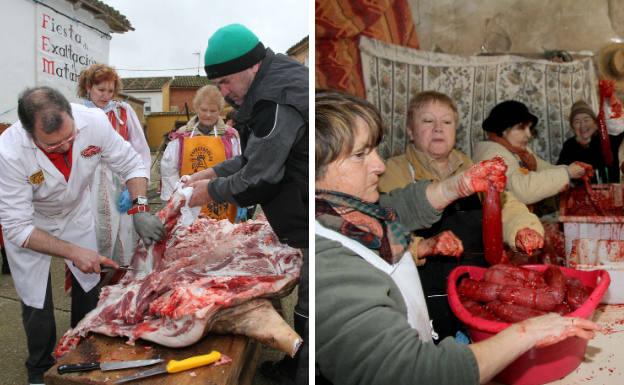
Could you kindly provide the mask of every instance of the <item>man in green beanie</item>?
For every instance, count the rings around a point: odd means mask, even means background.
[[[308,345],[307,341],[308,305],[308,139],[309,73],[308,68],[281,54],[276,54],[269,48],[265,48],[256,35],[242,24],[231,24],[219,29],[210,37],[205,55],[205,70],[209,79],[219,88],[226,101],[236,109],[236,128],[240,134],[243,153],[214,167],[192,175],[186,183],[194,187],[190,206],[203,205],[213,201],[219,203],[230,202],[242,207],[260,204],[268,220],[281,242],[303,250],[303,263],[298,292],[298,302],[295,308],[295,330],[304,338],[304,343],[294,360],[287,358],[272,366],[264,366],[264,373],[268,371],[276,375],[285,373],[290,374],[279,379],[285,383],[308,384]]]

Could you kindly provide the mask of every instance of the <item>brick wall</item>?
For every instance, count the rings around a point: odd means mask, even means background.
[[[185,111],[184,105],[185,101],[188,105],[189,111],[192,114],[194,111],[192,104],[193,99],[197,90],[196,88],[171,88],[169,100],[170,100],[170,107],[169,111],[175,111],[177,107],[177,112],[184,113]]]

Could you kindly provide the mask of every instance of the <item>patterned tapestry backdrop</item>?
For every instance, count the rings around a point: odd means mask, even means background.
[[[513,99],[525,103],[533,114],[538,115],[537,137],[532,140],[531,145],[534,151],[545,160],[555,163],[563,143],[572,133],[568,121],[570,107],[576,100],[584,99],[597,111],[598,101],[596,77],[591,57],[568,63],[557,63],[544,60],[534,60],[516,56],[478,56],[466,57],[422,51],[388,44],[361,36],[360,46],[363,74],[367,99],[379,108],[386,128],[386,133],[380,147],[381,155],[386,158],[404,153],[408,140],[405,133],[408,101],[420,91],[435,90],[448,94],[456,103],[459,111],[459,122],[456,146],[470,156],[474,145],[485,138],[480,124],[496,104],[505,100]]]

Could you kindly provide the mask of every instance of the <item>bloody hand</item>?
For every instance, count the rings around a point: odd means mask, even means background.
[[[472,192],[483,192],[487,190],[489,184],[493,184],[499,192],[504,191],[506,183],[506,178],[505,174],[507,170],[507,166],[501,156],[496,156],[490,160],[486,160],[474,165],[464,173],[464,175]]]
[[[593,167],[589,164],[583,162],[577,161],[576,161],[572,163],[575,164],[579,166],[584,169],[585,173],[584,173],[583,177],[589,178],[593,177],[594,173],[594,171]]]
[[[443,231],[443,232],[433,237],[421,240],[418,244],[417,254],[419,260],[422,258],[423,262],[417,265],[424,265],[424,258],[433,255],[451,256],[459,258],[463,252],[463,245],[460,239],[455,236],[451,231]]]
[[[490,160],[486,160],[474,165],[463,172],[436,183],[432,183],[427,190],[427,198],[434,208],[441,210],[457,199],[469,196],[476,192],[485,192],[491,184],[496,192],[501,192],[505,189],[506,179],[505,174],[507,167],[503,159],[497,156]]]
[[[526,254],[531,255],[537,249],[541,249],[544,245],[544,240],[543,236],[534,230],[529,228],[524,228],[517,232],[515,241],[515,245],[517,249],[525,252]]]

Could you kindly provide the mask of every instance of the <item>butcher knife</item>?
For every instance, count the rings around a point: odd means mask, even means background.
[[[163,359],[147,359],[143,360],[118,361],[100,362],[86,362],[80,363],[59,365],[57,369],[59,374],[63,374],[73,372],[77,372],[97,370],[108,371],[147,366],[163,362]]]
[[[217,351],[211,351],[209,354],[191,357],[180,361],[174,360],[170,360],[167,364],[163,363],[155,367],[142,371],[136,373],[132,375],[115,380],[112,384],[119,384],[165,373],[175,373],[203,366],[216,362],[221,358],[221,353]]]
[[[136,270],[136,269],[128,265],[119,265],[119,266],[116,270],[114,267],[106,265],[102,265],[101,268],[102,271],[122,270],[128,271],[132,271]]]

